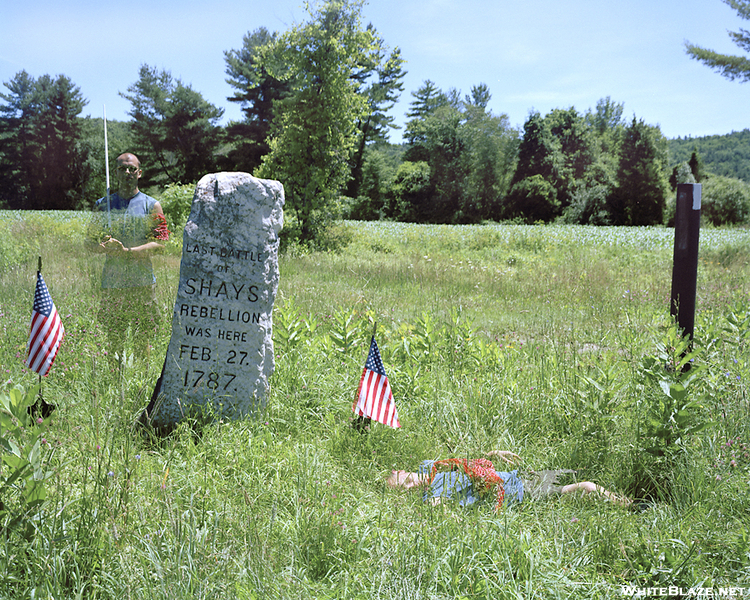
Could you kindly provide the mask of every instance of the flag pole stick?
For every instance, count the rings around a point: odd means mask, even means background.
[[[42,376],[40,372],[38,375],[39,386],[38,399],[34,406],[35,406],[41,402],[43,404],[44,402],[42,390]],[[38,259],[37,279],[41,273],[42,267],[42,256],[39,254]],[[36,287],[36,281],[35,284]]]
[[[47,403],[43,397],[42,380],[42,372],[37,370],[39,383],[38,397],[34,404],[27,407],[27,413],[38,419],[40,416],[44,419],[56,409],[56,405]],[[38,260],[37,277],[35,285],[34,300],[34,309],[32,309],[32,318],[30,336],[27,351],[29,358],[27,358],[27,363],[30,368],[32,366],[28,362],[31,356],[32,342],[32,337],[37,299],[37,291],[39,288],[39,284],[42,279],[41,273],[42,267],[42,256],[38,255]],[[56,317],[62,330],[62,324],[56,316]]]
[[[371,418],[358,415],[352,424],[353,428],[361,433],[367,433],[368,431],[367,427],[371,424]],[[376,339],[375,338],[377,327],[377,321],[373,321],[373,325],[372,340]]]
[[[110,198],[110,178],[108,154],[107,118],[106,117],[106,105],[103,105],[104,140],[105,156],[106,191],[107,203],[107,208],[108,227],[111,232]]]

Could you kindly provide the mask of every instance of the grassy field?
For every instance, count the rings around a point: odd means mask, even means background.
[[[669,318],[673,230],[660,228],[601,228],[541,226],[424,226],[390,223],[347,223],[354,241],[340,253],[283,256],[274,323],[276,367],[267,409],[256,419],[193,428],[187,422],[166,440],[149,439],[132,426],[153,389],[169,339],[169,318],[165,319],[149,360],[126,355],[123,376],[109,367],[103,333],[96,319],[101,260],[82,251],[85,214],[0,212],[0,361],[4,463],[0,477],[0,598],[241,598],[383,598],[618,598],[633,595],[626,587],[726,588],[750,586],[750,352],[750,235],[747,230],[703,230],[701,236],[695,344],[689,355]],[[642,501],[633,510],[585,497],[552,498],[494,511],[424,504],[418,494],[387,489],[383,482],[393,467],[414,470],[424,458],[473,457],[492,448],[517,451],[528,469],[575,468],[579,476]],[[66,327],[66,338],[41,393],[58,409],[41,425],[24,416],[39,379],[23,367],[37,262],[41,254],[45,279]],[[350,428],[351,408],[374,324],[403,427],[397,431],[376,424],[364,435]],[[155,260],[159,301],[170,316],[179,276],[180,240]]]

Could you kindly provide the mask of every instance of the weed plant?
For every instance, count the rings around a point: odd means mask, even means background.
[[[746,231],[704,230],[701,237],[696,333],[688,348],[668,316],[673,233],[670,229],[533,226],[421,226],[390,223],[346,223],[352,243],[337,253],[290,253],[280,257],[281,281],[274,315],[276,363],[267,410],[256,418],[197,427],[186,421],[167,439],[148,437],[132,426],[152,392],[169,339],[169,319],[164,319],[149,358],[125,354],[122,374],[113,368],[96,314],[101,260],[81,251],[86,216],[76,213],[0,213],[0,354],[3,463],[0,473],[0,598],[343,598],[621,598],[621,586],[746,587],[750,581],[750,408],[747,385],[750,374],[750,289]],[[384,482],[393,467],[414,470],[423,459],[475,455],[494,448],[517,451],[528,469],[574,468],[577,476],[638,499],[637,511],[579,496],[544,499],[499,511],[425,505],[418,494],[387,489]],[[38,255],[67,334],[51,373],[41,382],[41,394],[58,409],[40,424],[21,410],[36,400],[38,378],[23,367]],[[350,427],[354,397],[375,322],[380,347],[399,410],[400,431],[374,424],[363,434]],[[165,314],[171,314],[179,275],[180,239],[155,260],[159,301]]]

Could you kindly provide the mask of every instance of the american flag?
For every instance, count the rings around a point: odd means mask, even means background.
[[[25,363],[29,368],[43,376],[47,375],[57,354],[59,347],[64,335],[64,328],[40,271],[38,273],[30,329],[30,335],[27,350],[27,358]]]
[[[368,356],[360,382],[356,401],[353,408],[355,415],[373,419],[383,424],[396,428],[401,427],[392,393],[379,351],[373,335]]]

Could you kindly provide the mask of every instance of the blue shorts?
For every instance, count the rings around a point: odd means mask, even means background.
[[[450,471],[448,472],[438,472],[433,479],[429,488],[423,493],[423,500],[426,502],[434,498],[450,498],[456,500],[460,506],[470,506],[481,499],[475,494],[469,477],[460,471]],[[505,492],[505,500],[511,504],[522,502],[524,491],[523,483],[516,470],[509,472],[495,472],[503,481],[503,485]],[[430,475],[434,460],[425,460],[418,469],[420,475]]]

